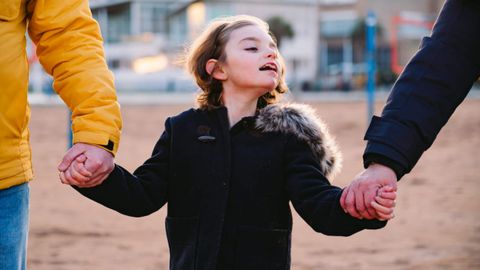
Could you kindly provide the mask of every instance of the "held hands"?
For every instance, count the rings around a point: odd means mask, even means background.
[[[396,191],[392,187],[388,186],[385,186],[378,189],[375,198],[375,200],[371,202],[371,207],[375,208],[377,219],[382,220],[389,220],[394,218],[394,211],[396,195]]]
[[[357,218],[374,219],[379,219],[383,220],[393,218],[393,207],[395,206],[395,202],[397,186],[397,179],[394,171],[387,167],[380,164],[373,164],[357,176],[349,186],[344,189],[340,201],[342,207],[344,211]]]
[[[375,213],[375,218],[382,221],[389,220],[394,218],[394,211],[396,195],[396,191],[392,187],[388,186],[383,186],[385,187],[378,188],[375,195],[374,200],[370,203],[370,207],[372,208]],[[342,195],[346,192],[345,188]],[[360,217],[361,220],[364,217]],[[346,214],[348,212],[345,210]]]
[[[81,143],[76,143],[66,154],[57,168],[60,172],[59,176],[62,183],[65,184],[73,185],[84,188],[92,187],[102,183],[114,168],[113,157],[111,153],[97,146]]]

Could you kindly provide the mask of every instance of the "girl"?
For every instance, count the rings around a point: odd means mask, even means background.
[[[214,21],[192,45],[186,59],[188,69],[193,75],[202,92],[198,98],[199,108],[189,110],[166,120],[165,130],[154,148],[152,156],[132,174],[117,165],[112,173],[101,185],[91,188],[76,188],[80,193],[123,214],[137,217],[151,214],[168,202],[166,228],[170,251],[170,269],[250,269],[289,269],[292,222],[289,201],[299,214],[315,231],[329,235],[350,235],[363,229],[376,229],[385,226],[385,221],[356,219],[343,212],[339,201],[343,190],[331,185],[326,177],[335,173],[339,167],[340,159],[335,146],[323,124],[314,117],[310,108],[298,105],[277,105],[277,98],[287,90],[284,78],[284,64],[265,22],[251,16],[235,16]],[[382,188],[374,206],[381,217],[388,219],[392,217],[393,201],[396,195],[391,189]],[[88,174],[83,166],[86,157],[80,156],[72,166],[70,175]],[[62,181],[69,183],[63,174]]]

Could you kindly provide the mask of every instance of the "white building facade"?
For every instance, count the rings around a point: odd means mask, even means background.
[[[282,39],[280,51],[287,63],[287,81],[292,90],[349,89],[362,87],[365,69],[364,60],[364,19],[369,9],[377,13],[379,24],[379,32],[377,59],[382,72],[389,71],[391,48],[389,42],[391,27],[390,17],[406,14],[424,14],[426,18],[433,18],[441,6],[441,0],[409,0],[392,2],[383,0],[148,0],[90,0],[91,9],[102,30],[107,58],[110,67],[116,76],[118,90],[179,91],[193,91],[197,88],[178,63],[179,56],[210,20],[220,16],[246,14],[258,17],[266,21],[274,17],[279,17],[291,26],[293,38]],[[420,37],[415,37],[409,44],[419,43]],[[421,34],[428,34],[427,30]]]

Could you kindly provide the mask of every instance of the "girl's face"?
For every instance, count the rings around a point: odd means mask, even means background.
[[[226,75],[224,80],[222,80],[224,91],[235,90],[249,91],[259,97],[266,93],[275,89],[279,82],[281,72],[281,67],[277,57],[278,53],[277,47],[269,34],[263,29],[256,25],[250,25],[235,30],[231,32],[225,47],[226,61],[220,64],[221,69]]]

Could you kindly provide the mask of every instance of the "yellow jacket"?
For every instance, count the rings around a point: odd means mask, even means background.
[[[104,56],[100,31],[98,25],[91,15],[87,0],[0,0],[0,190],[32,180],[33,175],[32,170],[28,123],[30,116],[30,110],[27,102],[28,80],[28,64],[26,54],[26,30],[37,47],[37,54],[43,67],[54,79],[53,87],[70,109],[72,114],[73,143],[81,142],[104,146],[114,154],[118,147],[122,122],[113,82],[113,76],[107,67]]]

